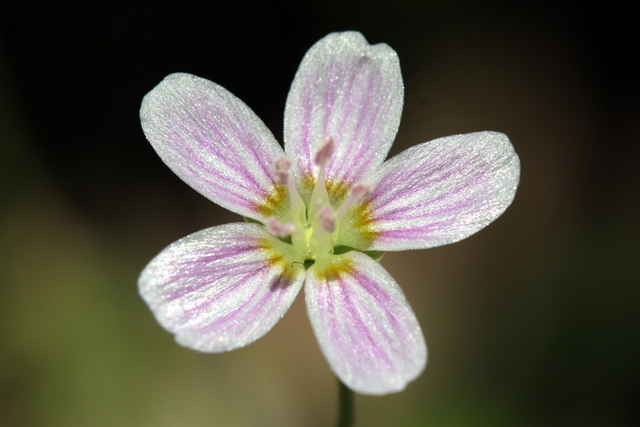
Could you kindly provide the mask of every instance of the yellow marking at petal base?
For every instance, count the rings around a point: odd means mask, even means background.
[[[374,222],[372,215],[371,206],[369,201],[365,201],[353,206],[347,212],[340,227],[340,234],[336,242],[337,245],[343,245],[353,247],[362,250],[367,250],[376,239],[379,233],[373,229]]]
[[[379,234],[373,227],[374,223],[370,201],[366,200],[349,208],[340,226],[340,235],[335,242],[338,245],[345,245],[363,250],[367,250]],[[350,189],[348,184],[342,181],[328,181],[326,184],[329,197],[333,208],[337,209],[347,197]],[[316,182],[316,178],[309,174],[303,175],[301,188],[299,188],[301,196],[308,206]]]
[[[344,181],[329,180],[327,179],[325,183],[330,202],[335,209],[347,198],[349,187]],[[306,174],[302,179],[302,189],[301,189],[303,198],[307,204],[316,184],[316,177],[309,174]]]
[[[294,279],[295,272],[292,267],[292,263],[297,261],[289,261],[284,254],[277,250],[274,246],[274,242],[266,238],[263,238],[258,240],[256,247],[267,252],[267,262],[270,266],[279,267],[280,271],[280,274],[285,281],[290,282]]]
[[[329,195],[331,202],[336,206],[343,202],[346,198],[348,193],[348,189],[347,185],[343,182],[333,181],[327,181],[326,184],[327,191]]]
[[[352,213],[354,220],[354,225],[361,233],[363,238],[372,241],[376,239],[379,233],[373,229],[372,225],[374,221],[373,221],[370,202],[367,200],[360,203],[352,208]]]
[[[322,280],[329,281],[338,280],[341,276],[351,274],[355,269],[351,258],[340,256],[330,256],[331,261],[327,262],[318,263],[312,267],[315,274]]]
[[[263,203],[255,206],[254,210],[267,218],[272,216],[279,218],[285,212],[290,208],[287,207],[289,203],[288,190],[285,185],[275,184],[272,191],[265,199]]]
[[[309,200],[313,192],[314,186],[315,188],[316,178],[311,175],[307,174],[302,177],[301,188],[298,189],[303,200],[306,205],[309,205]]]

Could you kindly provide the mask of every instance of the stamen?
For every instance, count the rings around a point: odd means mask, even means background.
[[[372,190],[372,186],[368,184],[362,183],[356,183],[351,189],[350,193],[346,199],[338,209],[336,213],[336,217],[339,222],[342,219],[350,207],[361,202],[365,199],[371,194]]]
[[[291,235],[297,231],[297,227],[291,222],[284,223],[280,222],[277,218],[271,216],[266,222],[266,228],[267,232],[275,237],[279,238],[283,238],[287,237]]]
[[[314,160],[315,164],[323,168],[324,168],[335,151],[335,142],[332,136],[328,136],[321,141],[320,147],[316,153]]]
[[[325,204],[319,211],[318,216],[318,220],[321,226],[327,231],[331,233],[335,232],[336,218],[335,213],[331,207]]]
[[[318,173],[310,201],[311,201],[310,209],[308,213],[310,218],[317,217],[321,206],[329,204],[329,197],[327,192],[325,179],[326,175],[326,166],[335,150],[335,142],[333,137],[329,136],[321,140],[320,147],[316,153],[314,159],[315,164],[318,166]]]
[[[308,241],[308,246],[311,254],[314,259],[318,259],[333,252],[333,234],[336,229],[336,222],[335,213],[329,205],[324,203],[320,205],[316,201],[315,205],[312,231]]]
[[[275,175],[275,180],[278,184],[286,186],[288,190],[291,208],[291,218],[294,224],[298,224],[299,227],[304,228],[305,218],[304,220],[305,212],[304,203],[297,191],[295,184],[295,180],[291,178],[290,168],[292,163],[288,158],[282,157],[276,158],[273,166],[273,170]],[[289,234],[295,233],[298,229],[297,228]]]
[[[371,194],[372,190],[372,186],[368,184],[362,183],[356,183],[351,190],[351,194],[354,199],[354,203],[359,203]]]
[[[276,176],[276,180],[279,184],[283,185],[287,185],[289,180],[289,170],[291,165],[291,161],[286,158],[282,157],[278,157],[275,161],[274,166],[274,172]]]

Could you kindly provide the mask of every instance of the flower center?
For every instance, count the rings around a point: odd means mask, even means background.
[[[332,204],[332,200],[327,189],[326,174],[326,168],[335,150],[335,140],[329,136],[323,140],[314,158],[314,162],[318,167],[318,173],[311,194],[306,204],[298,192],[290,171],[291,163],[287,158],[276,158],[274,169],[277,183],[287,187],[289,198],[290,211],[281,217],[285,222],[270,216],[265,225],[268,233],[287,242],[289,238],[297,253],[306,263],[327,262],[332,255],[343,248],[340,238],[346,228],[354,226],[354,219],[349,217],[348,213],[351,208],[360,204],[371,194],[371,186],[361,183],[357,183],[351,187],[346,198],[342,198],[337,207]]]

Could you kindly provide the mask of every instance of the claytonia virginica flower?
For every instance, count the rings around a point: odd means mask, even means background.
[[[139,291],[160,324],[174,335],[179,344],[202,352],[222,352],[245,346],[267,333],[286,312],[303,285],[310,321],[321,348],[336,376],[351,389],[364,394],[384,394],[401,390],[423,371],[428,356],[421,329],[399,286],[378,262],[383,252],[427,248],[459,241],[484,227],[502,214],[514,197],[519,178],[519,160],[506,135],[494,132],[480,132],[441,138],[417,145],[385,161],[399,124],[403,100],[403,85],[397,55],[387,44],[369,45],[359,32],[330,33],[307,52],[296,75],[285,106],[284,151],[260,119],[244,103],[216,83],[188,74],[170,74],[142,100],[141,119],[145,135],[164,162],[183,180],[212,201],[247,218],[247,222],[227,224],[199,231],[170,245],[148,264],[139,278]]]

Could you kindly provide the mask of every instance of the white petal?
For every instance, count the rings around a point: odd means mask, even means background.
[[[331,181],[353,184],[362,180],[370,172],[382,163],[395,137],[400,120],[403,101],[403,86],[398,57],[394,51],[386,44],[369,45],[363,36],[358,32],[331,33],[319,41],[307,52],[294,79],[286,104],[285,117],[285,150],[295,161],[295,170],[299,177],[318,174],[314,156],[324,138],[331,137],[336,141],[336,149],[327,167],[327,178]]]
[[[321,348],[334,372],[346,386],[360,393],[378,395],[401,391],[422,372],[426,364],[427,352],[422,332],[415,316],[398,285],[380,264],[361,252],[353,251],[338,257],[330,266],[320,268],[315,265],[309,269],[305,289],[306,301],[311,323]]]
[[[140,276],[138,284],[140,293],[161,325],[176,336],[176,341],[182,345],[202,352],[222,352],[245,346],[261,337],[273,327],[290,307],[304,280],[304,269],[296,264],[292,267],[290,263],[291,254],[286,254],[286,246],[290,246],[271,237],[259,225],[236,223],[206,229],[188,236],[170,245],[149,263]]]
[[[275,159],[283,155],[283,150],[263,123],[248,106],[225,89],[210,81],[189,74],[177,73],[168,76],[145,97],[140,111],[142,126],[147,138],[162,159],[178,176],[203,195],[219,205],[244,216],[263,221],[267,218],[255,208],[265,202],[268,196],[274,194],[275,178],[273,167]]]
[[[495,132],[479,132],[440,138],[408,149],[384,163],[376,173],[374,190],[370,197],[370,211],[368,222],[371,231],[376,237],[371,249],[385,251],[428,248],[455,242],[474,234],[500,216],[512,202],[519,182],[520,170],[519,159],[506,135]]]

